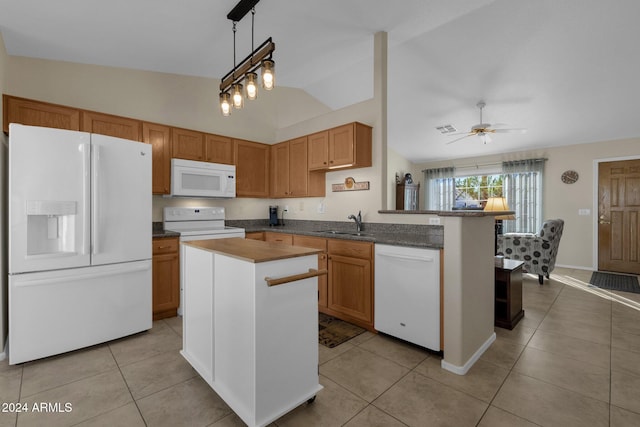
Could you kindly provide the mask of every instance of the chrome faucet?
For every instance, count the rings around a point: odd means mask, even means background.
[[[362,230],[362,222],[361,211],[359,211],[357,217],[356,216],[352,214],[348,216],[348,219],[352,219],[356,222],[357,232],[361,232]]]

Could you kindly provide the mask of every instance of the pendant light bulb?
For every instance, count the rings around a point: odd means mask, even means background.
[[[243,85],[238,83],[239,84],[236,84],[232,85],[232,100],[234,108],[239,109],[243,108],[244,104],[244,99],[242,91],[243,87]]]
[[[257,97],[257,74],[255,73],[247,73],[245,81],[247,99],[251,100],[255,100]]]
[[[221,111],[223,116],[228,117],[231,113],[230,94],[227,92],[223,92],[221,93],[220,94],[220,105]]]
[[[267,59],[262,61],[262,82],[264,90],[271,90],[275,85],[275,69],[274,71],[275,63],[271,60]]]

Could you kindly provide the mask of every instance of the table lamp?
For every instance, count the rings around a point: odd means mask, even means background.
[[[484,211],[510,211],[505,197],[489,197],[484,208]],[[506,214],[502,215],[495,216],[495,253],[497,253],[497,235],[502,234],[503,228],[502,220],[512,220],[516,218],[514,214]]]

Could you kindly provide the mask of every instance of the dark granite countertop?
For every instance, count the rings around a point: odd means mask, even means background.
[[[177,232],[164,230],[162,222],[153,222],[152,225],[152,237],[155,238],[166,238],[179,237],[180,233]]]
[[[374,243],[401,246],[422,247],[439,249],[443,247],[443,227],[439,225],[422,225],[375,223],[365,223],[361,233],[356,233],[354,222],[291,220],[286,221],[285,225],[269,226],[266,220],[227,220],[226,225],[244,228],[246,232],[261,232],[266,231],[318,237],[373,242]]]

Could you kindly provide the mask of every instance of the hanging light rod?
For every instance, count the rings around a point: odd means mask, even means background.
[[[235,22],[239,22],[260,0],[242,0],[228,13],[227,18],[228,19]]]
[[[246,73],[256,71],[254,70],[260,66],[263,59],[270,59],[275,47],[271,37],[270,37],[264,42],[222,78],[220,86],[220,91],[224,92],[229,88],[237,81],[242,79]]]
[[[226,17],[233,22],[233,69],[221,79],[219,99],[222,116],[230,116],[232,109],[243,109],[245,98],[252,101],[256,99],[258,94],[257,84],[258,80],[257,70],[261,68],[262,86],[264,90],[269,91],[275,87],[275,63],[272,56],[275,49],[275,45],[270,37],[256,49],[254,49],[254,32],[255,6],[260,0],[241,0]],[[239,63],[236,62],[236,36],[237,24],[250,10],[252,14],[251,23],[251,47],[253,51]]]

